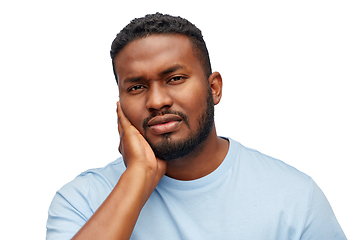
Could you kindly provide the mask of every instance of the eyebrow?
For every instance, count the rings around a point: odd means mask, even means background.
[[[177,64],[163,71],[158,75],[163,76],[164,76],[174,72],[180,69],[184,69],[185,67],[186,66],[179,64]],[[126,83],[136,83],[143,80],[145,78],[141,76],[135,76],[137,77],[133,77],[125,78],[123,82]]]
[[[124,79],[124,81],[122,82],[127,83],[134,83],[138,82],[142,79],[144,78],[141,77],[132,77]]]
[[[176,65],[169,68],[161,72],[161,75],[166,75],[174,72],[180,69],[186,68],[185,67],[185,66],[178,64],[176,64]]]

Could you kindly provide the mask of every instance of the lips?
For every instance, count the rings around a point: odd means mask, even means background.
[[[182,119],[180,116],[172,114],[168,114],[161,116],[157,116],[151,119],[147,124],[149,128],[153,133],[158,135],[173,132],[177,130],[181,124],[182,123]]]

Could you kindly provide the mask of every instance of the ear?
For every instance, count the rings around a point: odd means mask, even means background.
[[[214,72],[208,77],[209,82],[212,92],[214,103],[214,105],[216,105],[220,102],[222,94],[222,78],[219,72]]]

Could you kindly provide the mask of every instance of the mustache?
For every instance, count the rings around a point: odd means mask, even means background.
[[[143,129],[145,129],[145,131],[148,127],[148,122],[152,119],[157,116],[162,116],[167,114],[171,114],[180,116],[185,124],[188,126],[189,126],[188,119],[188,117],[183,113],[179,111],[169,110],[171,109],[166,109],[162,111],[158,111],[151,113],[151,115],[143,121]]]

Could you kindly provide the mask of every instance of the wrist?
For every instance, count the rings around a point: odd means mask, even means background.
[[[129,197],[129,200],[136,204],[144,205],[147,200],[150,196],[157,184],[157,182],[154,184],[156,177],[156,172],[150,167],[139,164],[133,164],[127,167],[127,168],[120,178],[117,184],[117,188],[121,189],[122,194]]]

